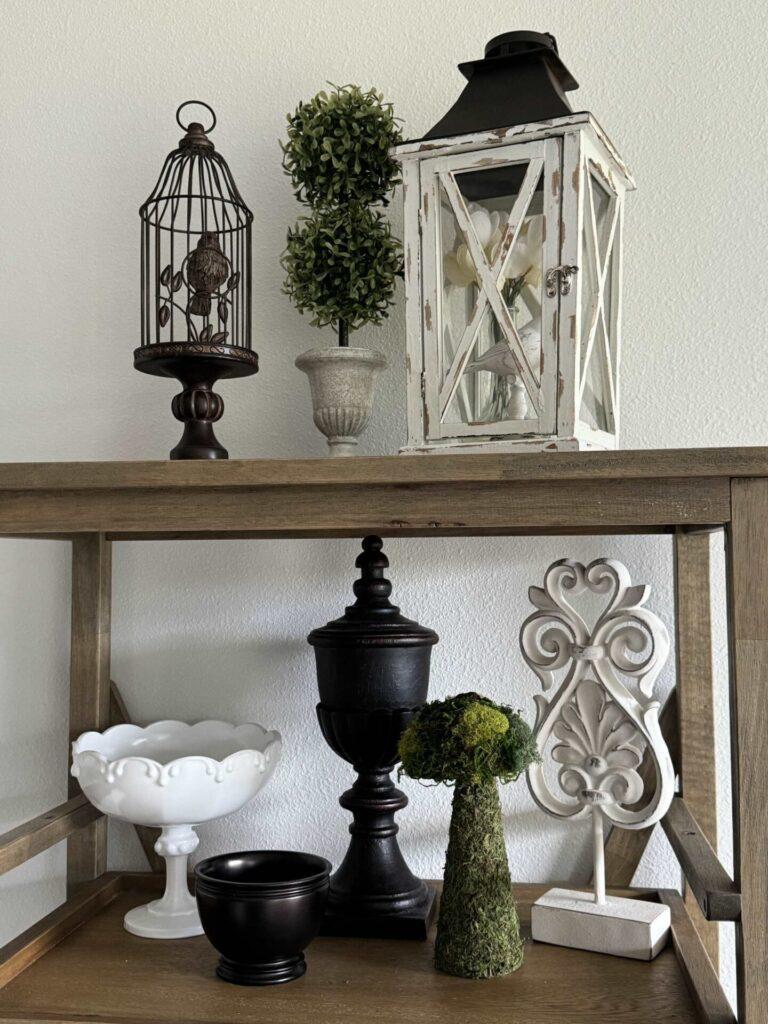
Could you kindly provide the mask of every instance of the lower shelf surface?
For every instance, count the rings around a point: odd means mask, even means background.
[[[530,942],[530,904],[546,887],[520,884],[515,891],[527,941],[524,966],[512,976],[484,981],[470,981],[441,975],[432,968],[432,942],[320,937],[306,950],[307,972],[303,978],[285,985],[255,989],[230,985],[214,976],[218,956],[204,937],[165,941],[138,938],[124,931],[121,920],[128,909],[147,900],[147,891],[127,891],[0,990],[0,1022],[43,1021],[49,1024],[203,1024],[295,1024],[304,1020],[317,1024],[561,1024],[594,1024],[597,1020],[626,1024],[692,1024],[699,1019],[672,947],[667,947],[651,964]]]

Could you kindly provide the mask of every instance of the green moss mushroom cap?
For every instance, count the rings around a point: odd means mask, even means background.
[[[475,693],[470,692],[427,704],[418,713],[403,734],[399,749],[402,765],[400,771],[414,779],[429,780],[439,783],[476,783],[497,779],[502,782],[513,781],[533,762],[539,759],[535,741],[530,728],[513,708],[497,704]]]

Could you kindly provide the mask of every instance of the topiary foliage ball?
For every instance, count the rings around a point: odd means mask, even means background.
[[[344,209],[326,208],[300,220],[288,234],[287,246],[281,261],[286,274],[283,291],[290,296],[300,312],[311,311],[314,315],[310,323],[319,327],[344,321],[353,330],[365,324],[377,324],[384,320],[393,304],[396,278],[403,272],[402,245],[392,234],[389,223],[380,212],[363,207],[352,206]]]
[[[484,978],[511,973],[523,963],[523,946],[513,896],[505,846],[497,782],[514,780],[539,756],[531,730],[515,711],[472,692],[425,705],[406,729],[400,741],[401,773],[439,783],[455,783],[443,888],[435,944],[435,967],[447,973],[470,978]]]
[[[354,85],[347,85],[328,92],[322,91],[308,102],[302,102],[288,119],[288,140],[282,144],[284,169],[291,178],[297,198],[313,206],[354,202],[364,205],[388,202],[388,194],[398,182],[398,166],[389,154],[390,148],[403,140],[390,103],[385,103],[382,96],[373,89],[365,91]]]

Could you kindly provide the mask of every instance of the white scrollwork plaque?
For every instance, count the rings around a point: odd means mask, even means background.
[[[520,636],[522,655],[541,681],[544,693],[536,695],[535,733],[540,753],[558,765],[556,786],[542,763],[531,766],[528,773],[529,788],[537,804],[545,811],[561,818],[578,819],[592,813],[595,867],[595,902],[605,903],[603,839],[603,819],[616,826],[632,829],[649,827],[665,815],[673,798],[675,778],[669,752],[659,727],[660,702],[653,697],[654,685],[669,653],[669,638],[663,622],[645,606],[650,587],[632,584],[626,566],[613,559],[599,559],[586,566],[571,560],[557,561],[546,572],[543,588],[531,587],[528,596],[537,610],[523,623]],[[644,801],[644,783],[638,770],[647,750],[655,769],[655,786]],[[603,598],[593,626],[579,609],[581,596],[593,605]]]

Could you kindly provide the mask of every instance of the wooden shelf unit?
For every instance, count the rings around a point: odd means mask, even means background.
[[[651,965],[533,944],[523,970],[510,978],[476,984],[440,976],[429,967],[429,947],[415,943],[321,939],[311,946],[308,978],[275,991],[241,991],[217,982],[211,975],[214,953],[202,939],[158,944],[124,934],[119,920],[131,901],[140,902],[157,877],[106,874],[106,821],[84,804],[75,784],[67,802],[0,837],[0,873],[67,837],[69,898],[62,906],[0,951],[0,1021],[178,1022],[259,1020],[294,1021],[311,1013],[318,1024],[400,1021],[417,1017],[426,1021],[587,1022],[603,1016],[623,1022],[735,1022],[712,965],[719,951],[713,920],[736,921],[740,1024],[762,1024],[768,999],[768,885],[763,856],[768,838],[768,723],[763,683],[768,673],[768,447],[627,452],[464,455],[277,461],[0,464],[0,536],[70,540],[73,555],[70,733],[103,727],[126,711],[110,682],[111,546],[116,540],[394,536],[461,536],[673,533],[676,612],[677,688],[663,716],[682,789],[663,825],[689,881],[684,899],[662,891],[673,912],[672,945]],[[731,689],[735,879],[717,860],[711,646],[709,536],[711,530],[725,530]],[[605,844],[609,883],[628,886],[649,835],[615,831]],[[526,907],[540,889],[523,885],[517,895]]]

